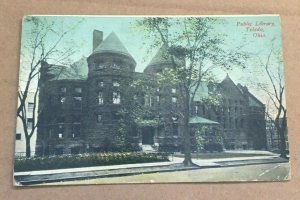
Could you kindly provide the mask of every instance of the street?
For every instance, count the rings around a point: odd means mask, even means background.
[[[245,166],[231,167],[211,168],[183,171],[170,172],[158,173],[142,174],[130,176],[117,177],[103,178],[99,178],[95,179],[74,181],[55,183],[49,183],[49,186],[53,184],[57,185],[64,184],[62,185],[77,184],[100,184],[123,183],[143,183],[176,182],[210,182],[245,181],[269,181],[288,180],[290,175],[289,174],[289,163],[274,163],[270,164],[250,165]]]

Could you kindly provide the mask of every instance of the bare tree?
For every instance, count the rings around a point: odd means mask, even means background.
[[[18,93],[18,97],[19,101],[17,111],[17,115],[21,120],[24,132],[26,144],[26,157],[31,157],[31,151],[30,140],[38,125],[38,118],[37,105],[39,89],[38,85],[39,83],[41,63],[49,60],[56,64],[66,64],[69,60],[70,56],[75,53],[74,46],[70,47],[66,47],[69,45],[61,45],[67,37],[65,36],[78,26],[82,21],[80,18],[72,27],[64,27],[63,22],[59,24],[53,20],[35,16],[28,16],[23,19],[22,40],[19,84]],[[26,103],[30,92],[34,93],[33,101],[32,118],[32,127],[28,128],[27,114],[28,112]]]
[[[287,110],[285,104],[285,87],[283,73],[283,67],[282,54],[280,50],[275,50],[273,44],[270,51],[265,59],[259,58],[260,64],[267,78],[268,83],[263,83],[259,84],[259,88],[267,94],[271,103],[273,108],[273,112],[269,112],[267,116],[273,116],[274,121],[277,132],[279,136],[280,142],[280,157],[287,158],[286,136],[287,130]]]

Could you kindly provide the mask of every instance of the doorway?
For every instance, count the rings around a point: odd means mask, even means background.
[[[142,128],[142,144],[151,145],[155,144],[154,143],[154,128],[152,127],[146,127]]]

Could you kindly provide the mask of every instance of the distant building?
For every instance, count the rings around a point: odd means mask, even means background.
[[[152,88],[149,84],[149,92],[129,91],[130,85],[134,80],[147,80],[154,74],[171,65],[170,61],[164,55],[164,46],[160,49],[142,73],[135,72],[136,62],[116,35],[112,33],[103,41],[101,31],[94,31],[93,46],[93,51],[87,59],[83,58],[71,66],[56,66],[43,63],[41,74],[39,102],[40,110],[36,149],[38,155],[78,153],[89,151],[101,151],[113,148],[113,144],[118,144],[120,128],[127,124],[122,133],[129,138],[132,145],[151,145],[154,149],[161,150],[168,149],[172,151],[181,151],[183,136],[180,117],[176,112],[181,105],[180,94],[177,87]],[[246,87],[236,85],[228,76],[218,85],[216,90],[211,90],[209,83],[202,83],[197,92],[197,97],[192,107],[190,123],[197,124],[206,124],[215,127],[208,132],[217,137],[216,131],[218,130],[222,138],[222,148],[231,149],[266,149],[266,139],[264,115],[265,109],[264,105],[248,91]],[[221,105],[216,108],[200,103],[200,97],[211,95],[216,92],[220,93],[222,101]],[[133,122],[126,113],[131,112],[136,104],[143,105],[148,114]]]
[[[15,155],[18,156],[25,156],[26,154],[26,144],[24,130],[23,124],[20,118],[18,117],[17,116],[16,133],[15,151]],[[28,92],[28,95],[25,104],[26,108],[27,122],[26,126],[28,130],[31,130],[34,125],[33,122],[33,117],[34,97],[34,92]],[[35,130],[31,138],[30,145],[31,143],[31,151],[32,151],[31,155],[34,156],[35,151],[36,139],[36,130]],[[36,118],[37,120],[37,115]]]
[[[275,125],[275,124],[274,120],[267,120],[266,123],[266,129],[267,141],[267,145],[268,149],[273,151],[280,150],[281,148],[281,143],[279,134]],[[287,131],[285,133],[285,138],[286,148],[288,151],[289,147]],[[278,119],[281,121],[282,119],[283,118]]]

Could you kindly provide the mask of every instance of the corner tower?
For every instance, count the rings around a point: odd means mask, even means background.
[[[120,121],[122,121],[122,116],[120,115],[120,111],[125,109],[132,101],[131,96],[126,92],[133,78],[133,74],[136,66],[136,62],[117,36],[113,31],[106,39],[102,41],[102,33],[98,31],[94,31],[93,46],[93,52],[87,59],[89,72],[88,73],[88,81],[87,79],[88,91],[87,100],[88,106],[85,123],[86,131],[86,136],[87,146],[94,149],[96,151],[106,150],[109,145],[113,146],[112,142],[115,142],[120,128]]]

